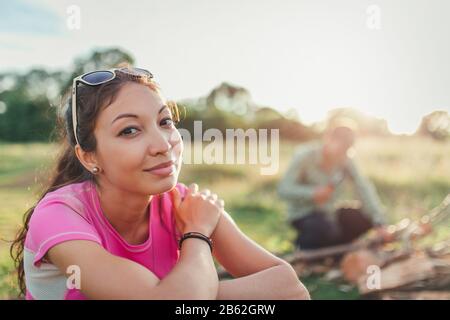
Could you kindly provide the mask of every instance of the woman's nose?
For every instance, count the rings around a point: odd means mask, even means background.
[[[159,154],[165,154],[169,152],[172,147],[172,145],[169,140],[169,137],[161,133],[156,133],[150,136],[149,151],[152,156],[155,156]]]

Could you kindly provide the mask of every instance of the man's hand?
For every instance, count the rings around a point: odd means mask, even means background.
[[[334,191],[334,189],[332,186],[328,185],[327,186],[319,187],[315,190],[313,198],[314,198],[314,202],[319,205],[326,203],[329,199]]]
[[[375,236],[377,239],[381,239],[384,243],[391,242],[394,240],[394,233],[390,231],[389,230],[387,226],[383,225],[382,225],[374,228]]]

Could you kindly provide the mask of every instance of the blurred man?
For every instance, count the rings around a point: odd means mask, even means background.
[[[297,231],[296,248],[311,249],[347,243],[355,239],[373,227],[379,227],[379,231],[383,230],[384,217],[377,194],[373,186],[360,174],[353,161],[348,155],[349,149],[353,146],[355,138],[353,130],[348,127],[340,126],[326,133],[322,142],[305,145],[299,148],[295,155],[291,164],[279,185],[279,195],[288,201],[288,220]],[[343,181],[350,182],[361,203],[361,207],[355,208],[336,208],[337,201],[343,198]]]

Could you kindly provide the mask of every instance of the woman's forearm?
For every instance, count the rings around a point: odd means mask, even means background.
[[[167,276],[158,284],[161,295],[160,296],[161,299],[184,299],[195,300],[199,299],[206,300],[213,300],[217,298],[218,284],[218,277],[210,251],[210,249],[207,243],[198,239],[188,239],[183,242],[183,246],[181,250],[179,262]]]
[[[280,300],[291,299],[310,299],[308,291],[299,280],[295,272],[291,266],[286,264],[281,264],[247,276],[235,279],[220,281],[217,300],[235,300],[258,299],[276,299]]]

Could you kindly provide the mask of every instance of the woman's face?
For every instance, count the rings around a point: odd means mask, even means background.
[[[104,186],[110,184],[127,191],[149,195],[163,193],[173,188],[176,184],[181,166],[183,146],[182,139],[174,124],[171,112],[159,94],[144,85],[137,83],[127,83],[119,92],[114,102],[101,111],[96,123],[94,132],[97,142],[96,157],[103,173],[98,176]]]

